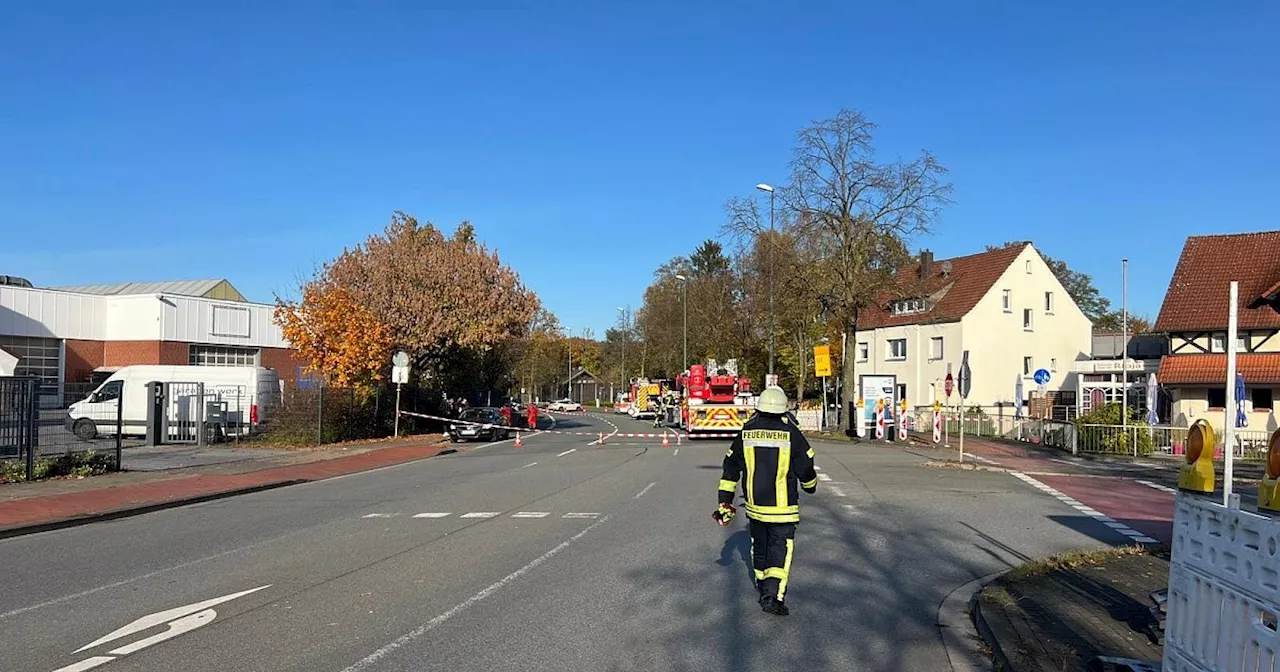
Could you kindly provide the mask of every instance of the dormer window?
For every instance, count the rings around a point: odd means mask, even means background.
[[[891,305],[891,312],[895,315],[905,315],[924,312],[928,311],[925,299],[916,299],[907,299],[895,301]]]

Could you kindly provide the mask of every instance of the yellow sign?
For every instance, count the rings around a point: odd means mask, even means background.
[[[936,413],[940,412],[941,408],[941,404],[940,402],[935,400],[933,407],[934,412]]]
[[[857,407],[860,408],[864,408],[865,406],[865,399],[861,398],[858,398],[857,403]]]
[[[820,345],[813,348],[815,372],[816,377],[828,377],[832,375],[831,370],[831,362],[829,345]]]

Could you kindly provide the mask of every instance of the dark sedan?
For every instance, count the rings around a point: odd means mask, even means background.
[[[491,441],[505,440],[509,436],[510,429],[499,409],[486,407],[470,408],[463,411],[457,421],[450,423],[449,434],[453,441],[459,442],[480,439]]]

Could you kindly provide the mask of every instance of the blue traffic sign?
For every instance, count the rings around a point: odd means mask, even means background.
[[[1051,373],[1047,370],[1042,368],[1035,371],[1034,376],[1034,381],[1039,385],[1045,385],[1051,380]]]

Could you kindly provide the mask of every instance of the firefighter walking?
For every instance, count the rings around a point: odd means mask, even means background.
[[[817,480],[813,449],[789,415],[786,395],[781,388],[772,385],[763,391],[757,403],[757,412],[744,426],[739,436],[734,439],[724,459],[718,494],[719,507],[713,517],[721,525],[728,525],[737,512],[732,503],[741,479],[751,537],[754,578],[763,612],[785,617],[790,612],[784,603],[792,564],[795,532],[800,519],[798,489],[810,494],[816,492]]]

